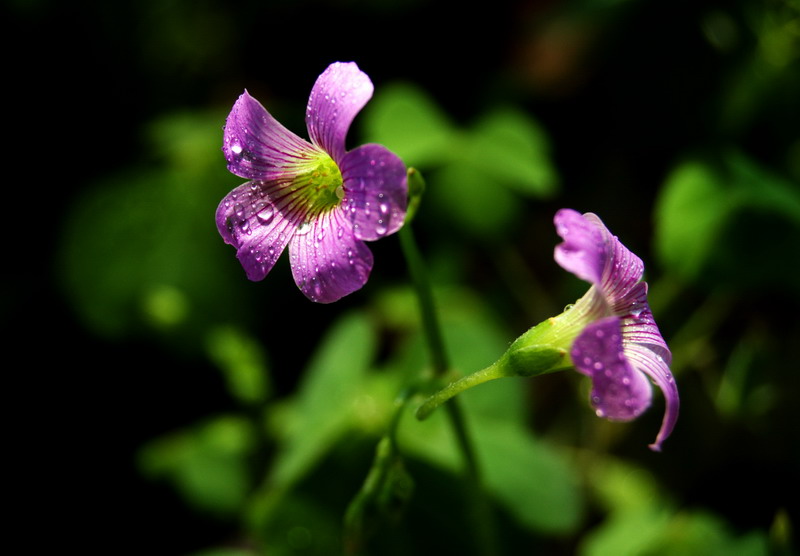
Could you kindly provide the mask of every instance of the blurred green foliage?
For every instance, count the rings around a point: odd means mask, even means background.
[[[68,450],[93,473],[116,447],[145,480],[119,492],[92,476],[122,509],[97,518],[127,529],[104,548],[123,554],[122,537],[152,550],[155,522],[178,537],[161,552],[214,556],[333,554],[341,551],[342,515],[361,485],[402,390],[429,365],[414,297],[392,238],[375,244],[376,267],[366,288],[333,307],[310,306],[294,286],[284,260],[262,283],[250,284],[212,219],[219,199],[242,180],[228,174],[220,151],[222,126],[230,105],[245,86],[297,134],[309,85],[331,59],[356,59],[375,81],[376,95],[357,119],[349,140],[383,142],[424,174],[428,186],[414,224],[430,265],[454,376],[487,366],[524,330],[580,296],[586,287],[553,263],[552,213],[562,205],[596,213],[645,261],[654,314],[673,352],[683,414],[662,455],[646,452],[661,417],[660,401],[634,424],[611,424],[597,419],[587,405],[587,382],[566,373],[534,379],[502,379],[463,394],[465,408],[505,554],[791,554],[798,521],[790,486],[799,464],[795,406],[800,389],[796,367],[800,217],[798,3],[791,1],[668,4],[611,0],[516,4],[512,8],[486,7],[468,29],[422,0],[412,3],[251,2],[227,8],[212,2],[123,3],[119,17],[110,7],[97,8],[90,31],[73,38],[88,41],[93,57],[112,52],[99,71],[74,73],[91,84],[67,111],[75,119],[112,114],[106,142],[92,129],[93,166],[66,203],[57,233],[41,243],[55,249],[54,278],[71,314],[54,369],[62,372],[66,355],[83,363],[66,380],[87,391],[62,397],[89,415],[79,426],[65,426]],[[442,414],[421,423],[404,411],[397,436],[406,496],[390,516],[372,516],[370,547],[377,554],[473,553],[459,456]],[[337,45],[301,55],[297,27],[313,7]],[[378,48],[388,16],[421,34],[398,55]],[[15,4],[28,19],[58,7],[42,1]],[[442,33],[454,27],[452,50],[437,56]],[[169,399],[166,417],[153,406],[159,395]],[[117,429],[102,437],[93,430],[106,421]],[[94,89],[116,90],[102,106]],[[56,11],[40,36],[62,24]],[[178,493],[175,505],[159,490],[152,483]],[[321,36],[305,31],[301,39],[318,45]],[[131,492],[140,490],[142,507],[132,507]],[[140,136],[142,153],[129,153]]]
[[[558,177],[549,155],[549,140],[542,127],[525,112],[512,108],[497,108],[477,120],[471,128],[464,130],[454,125],[439,106],[421,89],[408,82],[383,87],[365,110],[364,127],[368,141],[386,145],[400,156],[410,166],[421,169],[426,176],[436,182],[426,200],[437,217],[464,233],[490,240],[498,240],[506,235],[509,228],[517,226],[524,213],[520,198],[539,198],[552,196],[557,189]]]

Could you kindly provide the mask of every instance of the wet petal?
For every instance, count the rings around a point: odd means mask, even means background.
[[[626,346],[629,344],[637,344],[645,347],[653,352],[669,365],[672,359],[670,351],[660,332],[651,312],[648,307],[636,316],[630,316],[622,318],[622,326],[623,342]]]
[[[571,209],[561,209],[556,214],[554,220],[557,233],[564,241],[556,246],[554,255],[556,262],[566,270],[580,278],[600,287],[606,261],[609,256],[603,235],[600,229],[578,212]]]
[[[363,287],[369,276],[373,263],[372,253],[364,243],[354,237],[352,224],[340,208],[321,213],[315,220],[302,224],[289,245],[291,267],[295,281],[303,293],[312,301],[323,303],[333,302]]]
[[[337,62],[330,65],[318,78],[310,94],[306,114],[306,123],[311,141],[326,151],[337,163],[341,161],[345,153],[345,139],[349,128],[354,118],[372,96],[373,86],[368,76],[360,70],[354,62],[347,63]]]
[[[670,435],[678,419],[680,401],[676,383],[664,358],[644,345],[632,344],[625,347],[625,352],[628,359],[637,370],[646,375],[661,389],[665,398],[665,414],[656,441],[649,447],[655,451],[660,451],[663,443]]]
[[[606,296],[609,303],[613,305],[629,296],[631,291],[643,278],[644,266],[642,260],[628,249],[608,230],[599,217],[591,213],[587,213],[583,215],[586,220],[600,231],[606,251],[605,264],[602,273],[600,287]]]
[[[234,246],[237,250],[237,256],[245,270],[248,278],[255,281],[261,280],[267,275],[290,240],[298,224],[298,218],[293,211],[287,210],[287,197],[281,198],[281,188],[274,182],[252,181],[237,187],[224,198],[218,207],[216,214],[217,227],[225,242]]]
[[[287,170],[307,160],[318,152],[316,148],[287,129],[274,119],[260,103],[245,91],[238,99],[227,119],[224,131],[223,151],[228,162],[228,169],[236,175],[247,179],[268,180],[279,178],[285,174]]]
[[[407,186],[406,169],[402,161],[397,156],[381,145],[369,144],[355,149],[344,156],[340,165],[344,182],[347,213],[353,224],[355,236],[363,240],[375,240],[398,231],[404,222],[407,204]]]
[[[571,357],[577,370],[592,378],[593,387],[591,395],[591,402],[598,415],[616,421],[626,421],[636,418],[651,404],[652,389],[645,375],[634,368],[623,350],[622,336],[619,317],[606,317],[588,325],[576,339],[571,350]]]

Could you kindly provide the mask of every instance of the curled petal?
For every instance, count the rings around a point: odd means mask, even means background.
[[[349,128],[354,118],[372,96],[373,86],[368,76],[360,70],[354,62],[344,63],[335,61],[317,79],[309,97],[306,114],[306,123],[311,141],[324,150],[339,164],[345,152],[345,139]]]
[[[588,325],[576,339],[571,350],[571,357],[577,370],[592,378],[593,387],[591,395],[591,402],[598,415],[616,421],[627,421],[638,417],[650,404],[652,396],[652,389],[645,375],[634,368],[628,360],[623,349],[622,335],[619,317],[606,317]]]
[[[224,131],[223,150],[228,164],[228,168],[233,174],[247,179],[270,180],[282,176],[286,169],[308,160],[309,154],[313,155],[317,151],[313,146],[287,129],[271,116],[262,105],[245,91],[236,102],[227,119]]]
[[[656,440],[650,447],[653,451],[660,451],[663,443],[670,435],[678,419],[680,401],[676,383],[668,367],[667,361],[656,352],[652,351],[648,346],[636,344],[626,345],[625,352],[628,359],[635,368],[648,376],[663,391],[666,406],[664,418]]]
[[[628,298],[632,289],[641,281],[644,271],[644,266],[642,260],[623,245],[605,226],[598,216],[588,212],[583,217],[601,233],[607,254],[602,274],[602,280],[600,286],[608,299],[609,303],[613,305]],[[645,286],[644,299],[646,304],[646,288]]]
[[[610,305],[617,305],[625,301],[630,292],[642,278],[644,268],[641,259],[626,248],[616,237],[611,234],[599,218],[591,213],[582,214],[570,209],[563,209],[558,211],[554,219],[557,233],[565,240],[555,248],[555,260],[566,270],[600,288]]]
[[[398,231],[404,222],[407,204],[407,184],[406,169],[402,161],[397,156],[381,145],[367,144],[347,153],[342,160],[340,167],[343,176],[346,199],[345,206],[348,216],[351,220],[356,238],[364,240],[375,240]]]
[[[631,344],[635,344],[645,347],[663,360],[668,366],[671,362],[672,358],[671,353],[658,328],[651,311],[647,308],[635,317],[626,317],[622,319],[622,325],[623,341],[626,347]]]
[[[283,206],[279,194],[280,189],[274,182],[252,181],[235,188],[221,201],[216,213],[216,221],[218,229],[225,242],[234,246],[237,250],[237,256],[245,270],[248,278],[254,281],[262,280],[270,271],[290,240],[298,224],[297,216]]]
[[[290,259],[293,276],[299,288],[310,300],[321,303],[333,302],[361,288],[367,282],[373,263],[373,257],[368,247],[361,241],[354,237],[351,223],[342,210],[332,210],[321,214],[313,220],[301,225],[289,245]]]
[[[566,270],[589,283],[600,286],[603,273],[608,255],[602,233],[596,226],[579,213],[571,209],[561,209],[556,214],[554,220],[557,233],[564,241],[556,246],[554,255],[556,262]]]

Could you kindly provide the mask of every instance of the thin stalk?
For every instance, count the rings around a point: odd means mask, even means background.
[[[483,487],[479,465],[467,427],[463,412],[457,399],[451,399],[446,405],[448,417],[464,460],[466,473],[470,490],[471,517],[475,529],[480,552],[486,556],[497,554],[497,546],[490,506]],[[398,233],[402,250],[408,266],[410,276],[418,298],[424,334],[430,351],[433,369],[436,376],[441,378],[449,371],[449,365],[428,274],[411,228],[407,223]]]

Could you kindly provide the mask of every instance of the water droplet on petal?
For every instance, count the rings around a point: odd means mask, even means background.
[[[387,228],[384,222],[384,220],[380,219],[382,220],[378,220],[376,228],[376,233],[379,235],[383,235],[387,233]]]
[[[311,227],[310,223],[306,221],[301,224],[297,229],[296,234],[301,235],[307,234],[310,231]]]
[[[602,370],[603,368],[603,363],[599,361],[596,361],[593,365],[594,369],[598,370]]]
[[[260,210],[257,214],[257,218],[259,222],[263,224],[267,224],[273,219],[274,213],[274,208],[271,204],[267,204],[265,207]]]

